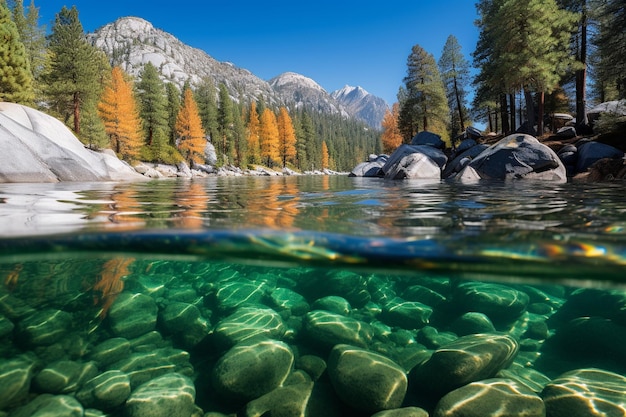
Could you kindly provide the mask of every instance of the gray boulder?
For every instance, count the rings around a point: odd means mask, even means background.
[[[385,179],[440,179],[442,170],[448,160],[443,152],[434,146],[426,145],[405,145],[400,146],[392,153],[382,169]]]
[[[35,109],[12,103],[0,102],[0,148],[4,150],[0,156],[0,182],[48,182],[71,181],[102,181],[144,179],[128,165],[113,156],[88,150],[62,122]]]
[[[490,147],[485,144],[476,144],[472,139],[467,139],[461,143],[461,145],[457,148],[457,152],[450,162],[446,166],[443,172],[443,178],[448,178],[454,176],[465,168],[470,162],[484,151]],[[473,141],[475,146],[465,147],[460,146],[466,144],[466,146],[471,144]]]
[[[358,164],[349,174],[350,177],[380,177],[382,167],[384,166],[388,158],[388,155],[382,155],[375,158],[370,157],[368,161]]]
[[[475,158],[456,176],[463,181],[471,181],[483,179],[512,180],[520,179],[543,180],[561,182],[565,182],[567,179],[565,167],[556,154],[548,147],[542,144],[535,138],[529,135],[521,134],[514,134],[504,138],[483,152]]]
[[[438,149],[445,149],[445,144],[439,135],[431,132],[425,131],[421,131],[416,135],[412,138],[411,145],[424,145],[434,147]]]
[[[587,141],[577,146],[578,152],[578,156],[575,169],[577,173],[585,172],[589,167],[599,160],[606,158],[618,159],[624,157],[624,152],[609,145],[593,141]]]

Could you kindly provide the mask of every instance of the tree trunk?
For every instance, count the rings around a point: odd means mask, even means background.
[[[538,104],[538,109],[537,130],[537,136],[539,137],[543,135],[543,122],[544,108],[545,94],[543,91],[538,93],[538,99],[539,97]]]
[[[80,102],[79,93],[74,93],[73,96],[73,107],[74,127],[74,131],[78,136],[80,133]]]
[[[508,110],[507,97],[504,93],[500,97],[500,106],[502,126],[502,130],[505,135],[507,135],[510,133],[509,118]]]
[[[528,123],[530,127],[534,129],[535,123],[535,119],[534,102],[532,93],[526,89],[524,89],[524,95],[526,104],[527,118]]]
[[[462,104],[460,100],[460,96],[458,88],[457,81],[456,77],[454,77],[454,88],[457,104],[457,110],[459,114],[459,118],[460,122],[461,132],[464,132],[465,130],[464,120],[462,108]]]
[[[510,109],[510,133],[511,133],[515,132],[516,128],[516,107],[515,94],[514,93],[510,94],[509,93]]]
[[[588,123],[586,111],[586,81],[587,43],[587,15],[586,0],[582,0],[581,28],[580,47],[578,60],[582,63],[583,68],[577,71],[576,72],[576,121],[578,125],[584,125]]]

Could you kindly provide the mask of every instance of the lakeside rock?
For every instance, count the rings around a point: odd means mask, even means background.
[[[4,149],[0,157],[0,182],[47,182],[72,181],[107,181],[136,180],[145,178],[114,156],[104,153],[99,153],[86,149],[67,127],[59,120],[29,107],[12,103],[0,102],[0,148]]]

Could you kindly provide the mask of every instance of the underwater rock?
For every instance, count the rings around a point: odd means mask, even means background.
[[[66,360],[60,360],[49,364],[34,377],[33,382],[34,386],[41,392],[55,394],[67,394],[75,391],[86,381],[94,377],[98,374],[98,370],[93,362],[82,363]]]
[[[118,338],[114,338],[108,339],[94,347],[90,353],[89,359],[96,362],[102,368],[119,361],[129,356],[131,352],[131,344],[126,338]]]
[[[396,326],[405,329],[418,329],[423,327],[429,323],[429,319],[434,310],[429,306],[415,301],[407,301],[397,297],[383,306],[382,317],[381,317],[384,322],[392,326]]]
[[[540,397],[524,385],[512,380],[494,378],[471,383],[448,393],[437,404],[433,413],[433,417],[464,417],[515,416],[522,415],[526,417],[544,417],[546,413],[544,403]]]
[[[496,330],[492,322],[486,314],[475,312],[467,312],[454,320],[449,326],[449,330],[460,336],[465,336],[471,334],[488,333],[495,332]]]
[[[626,415],[626,378],[618,374],[600,369],[589,368],[576,370],[565,373],[555,379],[546,386],[541,394],[546,407],[547,415],[551,417],[562,417],[621,416]]]
[[[310,381],[286,386],[279,387],[264,395],[248,403],[245,409],[245,417],[284,416],[303,417],[307,415],[306,411],[313,387],[313,382]]]
[[[321,281],[317,281],[317,284],[322,285],[328,295],[337,295],[345,298],[353,306],[357,308],[363,307],[371,300],[371,296],[368,291],[367,282],[363,276],[351,271],[340,270],[331,272],[324,276]]]
[[[446,297],[439,293],[427,287],[420,285],[411,285],[402,292],[401,297],[409,301],[414,301],[419,302],[425,304],[434,308],[439,306],[446,301]]]
[[[173,302],[164,307],[159,313],[159,324],[164,328],[167,333],[172,334],[181,345],[186,348],[192,348],[203,340],[209,332],[209,326],[207,322],[201,315],[200,311],[195,305],[181,302]]]
[[[528,320],[527,329],[523,336],[529,338],[537,340],[544,340],[548,338],[549,334],[549,329],[547,324],[545,320],[539,319],[535,316]]]
[[[18,404],[28,396],[32,378],[37,364],[37,358],[32,354],[24,354],[17,357],[9,359],[0,359],[0,411],[12,406]]]
[[[15,327],[12,321],[2,315],[0,315],[0,339],[4,338],[12,333]]]
[[[80,403],[74,398],[70,396],[64,395],[55,396],[51,394],[43,394],[36,397],[34,400],[12,412],[10,417],[45,417],[52,416],[75,417],[84,417],[84,410]]]
[[[499,284],[476,282],[465,282],[457,286],[452,297],[452,302],[460,311],[471,311],[483,313],[489,317],[493,323],[507,323],[516,319],[524,312],[529,302],[529,298],[527,294],[508,286]]]
[[[134,390],[126,402],[124,407],[127,417],[189,417],[193,415],[201,415],[201,412],[195,404],[195,399],[196,393],[194,384],[190,379],[182,375],[175,373],[168,373],[143,384]]]
[[[318,356],[312,355],[302,355],[297,359],[296,364],[296,368],[305,371],[310,377],[313,381],[317,381],[327,368],[327,365],[325,360]]]
[[[327,296],[315,300],[311,307],[314,310],[324,310],[346,316],[349,314],[352,308],[349,302],[345,298],[338,296]]]
[[[157,307],[156,303],[152,297],[139,293],[133,294],[126,292],[120,294],[112,305],[108,313],[108,317],[111,329],[116,336],[128,338],[133,338],[149,332],[155,329],[157,321]]]
[[[408,381],[404,370],[390,359],[379,354],[344,344],[340,344],[334,347],[330,354],[328,362],[328,373],[337,394],[344,402],[356,409],[371,413],[387,409],[393,409],[401,406],[407,391]]]
[[[453,390],[469,383],[494,377],[499,370],[509,365],[514,358],[518,351],[518,344],[513,338],[507,335],[493,334],[477,334],[462,337],[436,350],[426,362],[413,370],[411,380],[415,382],[419,390],[441,396]]]
[[[71,328],[72,316],[65,311],[59,310],[44,309],[22,319],[16,326],[16,338],[28,347],[37,346],[45,346],[50,345],[60,340],[67,335]]]
[[[308,312],[310,308],[309,304],[303,296],[290,289],[284,288],[277,288],[271,292],[270,297],[272,306],[279,312],[286,311],[293,315],[299,316]]]
[[[435,327],[429,326],[425,326],[421,329],[420,329],[416,336],[416,341],[422,344],[429,349],[437,349],[450,343],[458,339],[457,335],[451,332],[442,332],[438,331]]]
[[[286,328],[279,314],[273,310],[268,308],[241,307],[232,314],[219,322],[214,330],[213,334],[217,345],[223,349],[228,349],[236,344],[255,337],[260,336],[272,339],[279,339],[284,335]]]
[[[84,407],[91,408],[91,407],[103,410],[109,410],[124,403],[131,393],[131,386],[129,376],[122,372],[115,369],[111,371],[107,371],[87,381],[80,390],[76,393],[76,397]]]
[[[290,347],[282,342],[271,340],[266,340],[253,344],[241,343],[228,350],[217,362],[212,373],[213,386],[220,394],[235,400],[249,401],[268,393],[283,384],[291,371],[294,360],[294,356]]]
[[[495,377],[514,380],[526,386],[536,393],[539,394],[551,380],[550,378],[535,369],[527,367],[515,360],[508,368],[500,370]]]
[[[246,305],[255,305],[262,304],[268,290],[267,284],[263,282],[259,283],[254,283],[249,281],[236,280],[221,283],[214,295],[215,301],[219,311],[223,313],[228,313],[237,308]]]
[[[176,372],[180,374],[192,374],[192,368],[189,360],[190,356],[189,353],[183,350],[172,348],[161,348],[156,350],[135,352],[126,358],[109,366],[107,370],[118,370],[127,374],[131,382],[131,387],[134,388],[146,382],[168,373]]]
[[[309,338],[318,343],[326,346],[331,347],[337,344],[348,344],[362,347],[366,347],[372,337],[372,331],[368,324],[355,319],[326,311],[320,310],[315,310],[305,314],[304,325],[304,329],[305,333]]]
[[[429,415],[427,411],[421,408],[417,407],[406,407],[402,408],[399,408],[391,410],[387,410],[381,411],[372,415],[371,417],[428,417]]]

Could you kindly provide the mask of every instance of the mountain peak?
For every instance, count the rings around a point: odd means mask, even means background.
[[[336,99],[345,98],[350,97],[351,101],[356,99],[360,100],[365,98],[366,96],[370,95],[366,90],[359,86],[354,87],[346,84],[343,88],[332,93],[332,96]]]
[[[312,79],[301,74],[293,72],[285,72],[269,80],[269,82],[274,88],[278,87],[279,88],[289,85],[295,85],[320,91],[326,93],[325,89]]]

